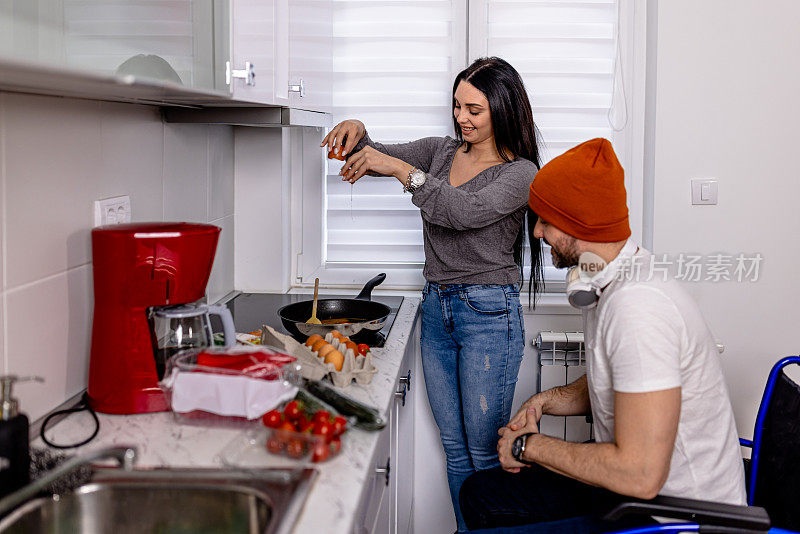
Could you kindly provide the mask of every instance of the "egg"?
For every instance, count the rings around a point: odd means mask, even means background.
[[[325,358],[330,352],[335,351],[335,348],[330,344],[327,343],[319,349],[318,357]]]
[[[305,343],[306,346],[311,347],[319,340],[323,339],[322,336],[318,335],[319,334],[314,334],[307,339]]]
[[[323,339],[319,339],[311,347],[312,351],[317,352],[324,346],[329,344]]]
[[[331,333],[331,335],[335,338],[340,339],[344,337],[339,331],[335,330],[334,329]]]
[[[357,344],[349,340],[348,339],[345,343],[346,350],[347,349],[351,349],[353,352],[354,356],[358,354],[358,349]]]
[[[339,351],[334,349],[334,350],[328,352],[324,360],[325,363],[333,363],[334,367],[336,371],[341,371],[344,361],[344,355]]]

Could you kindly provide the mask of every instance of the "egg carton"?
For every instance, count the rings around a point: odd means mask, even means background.
[[[287,353],[297,358],[301,365],[301,375],[307,379],[320,380],[328,375],[336,387],[348,387],[354,379],[358,384],[369,384],[377,370],[373,362],[373,356],[371,350],[364,356],[356,357],[352,349],[347,349],[341,341],[330,333],[326,334],[325,340],[344,355],[343,365],[340,371],[336,371],[334,363],[326,363],[309,347],[299,342],[290,336],[279,332],[270,326],[264,325],[261,332],[261,343],[281,348]]]

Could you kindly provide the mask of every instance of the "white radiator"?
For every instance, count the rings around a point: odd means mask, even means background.
[[[572,382],[586,373],[584,342],[583,332],[563,332],[541,331],[532,342],[538,353],[538,391],[542,391],[558,386],[562,386]],[[544,434],[570,441],[581,442],[588,440],[592,437],[592,428],[585,416],[554,416],[544,415],[540,423],[540,431]]]

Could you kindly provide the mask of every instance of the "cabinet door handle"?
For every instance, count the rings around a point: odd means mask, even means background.
[[[402,399],[402,406],[405,406],[406,396],[407,387],[405,384],[401,384],[399,388],[394,394],[396,398]]]
[[[298,93],[301,98],[305,97],[305,86],[304,81],[302,78],[299,80],[299,84],[289,84],[288,89],[289,92],[293,92]]]
[[[254,65],[250,62],[246,60],[244,69],[233,69],[230,61],[226,61],[226,82],[229,86],[234,78],[245,79],[246,86],[255,86],[255,78]]]
[[[385,485],[387,486],[389,485],[391,468],[390,461],[390,457],[387,459],[385,467],[377,467],[374,472],[378,475],[385,475]]]
[[[411,378],[412,380],[411,370],[409,370],[407,374],[407,376],[403,376],[399,378],[399,384],[403,384],[407,387],[408,391],[411,391]]]

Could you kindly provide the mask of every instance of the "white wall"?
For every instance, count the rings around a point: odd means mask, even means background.
[[[797,30],[800,3],[793,0],[758,1],[754,0],[671,0],[658,2],[657,86],[655,120],[654,251],[666,253],[726,254],[761,253],[764,258],[758,282],[686,283],[686,287],[698,301],[714,334],[727,345],[722,361],[731,394],[740,435],[750,436],[768,369],[781,356],[798,353],[796,290],[793,284],[800,255],[795,237],[800,233],[797,127],[800,122],[800,108],[795,103],[800,90],[800,73],[795,62],[800,52],[800,35]],[[690,206],[688,181],[694,177],[715,177],[720,181],[718,206]]]
[[[133,221],[182,220],[213,223],[223,229],[208,290],[208,299],[214,301],[233,289],[233,229],[234,225],[233,134],[232,127],[164,124],[156,107],[5,93],[0,92],[0,277],[2,281],[0,316],[0,372],[21,375],[35,374],[45,377],[45,385],[25,384],[15,388],[23,409],[33,420],[82,390],[87,382],[93,301],[90,234],[93,200],[120,195],[130,195]]]
[[[290,159],[288,140],[291,128],[255,128],[243,127],[235,129],[236,159],[235,166],[236,242],[243,245],[236,248],[234,281],[236,289],[247,292],[286,292],[289,288],[291,251],[289,245],[289,203]]]

